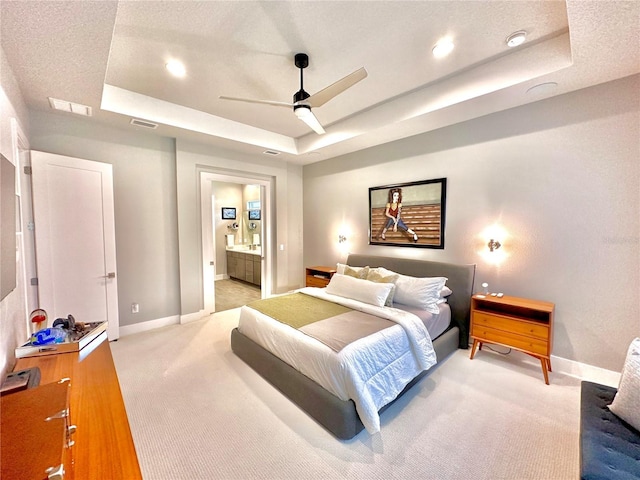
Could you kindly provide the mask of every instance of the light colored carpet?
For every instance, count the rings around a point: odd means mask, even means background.
[[[230,351],[230,330],[237,325],[238,309],[213,314],[209,319],[185,325],[177,325],[121,338],[111,346],[144,479],[505,479],[570,480],[578,479],[579,379],[552,373],[550,386],[544,384],[538,362],[516,352],[505,357],[483,349],[471,362],[468,351],[458,350],[381,416],[382,432],[371,437],[365,430],[350,441],[339,441],[279,393]]]

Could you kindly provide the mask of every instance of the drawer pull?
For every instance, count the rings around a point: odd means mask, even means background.
[[[68,417],[69,413],[69,409],[65,409],[53,415],[46,418],[45,421],[50,421],[56,419],[60,419]]]
[[[65,472],[64,473],[64,468],[63,464],[61,464],[55,467],[50,467],[45,470],[46,475],[47,473],[47,478],[50,480],[63,480]]]

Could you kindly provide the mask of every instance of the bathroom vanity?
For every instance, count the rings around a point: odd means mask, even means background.
[[[260,286],[261,284],[261,248],[258,247],[253,250],[247,247],[237,247],[232,249],[228,248],[226,253],[227,259],[227,273],[229,277],[241,280]]]

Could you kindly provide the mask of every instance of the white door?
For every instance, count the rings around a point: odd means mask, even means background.
[[[39,305],[48,313],[49,325],[57,318],[65,318],[71,313],[78,322],[95,322],[108,321],[108,338],[113,341],[119,337],[119,327],[117,289],[112,165],[108,164],[41,152],[31,151],[33,179],[33,200],[39,295]]]

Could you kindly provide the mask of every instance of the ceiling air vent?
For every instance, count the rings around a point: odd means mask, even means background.
[[[92,116],[92,108],[88,106],[54,98],[48,97],[50,105],[53,109],[81,115],[86,116]]]
[[[159,126],[157,124],[147,121],[139,119],[132,119],[130,123],[132,125],[142,127],[144,128],[155,129]]]
[[[268,155],[275,156],[280,154],[280,152],[271,150],[265,150],[263,153],[263,154]]]

